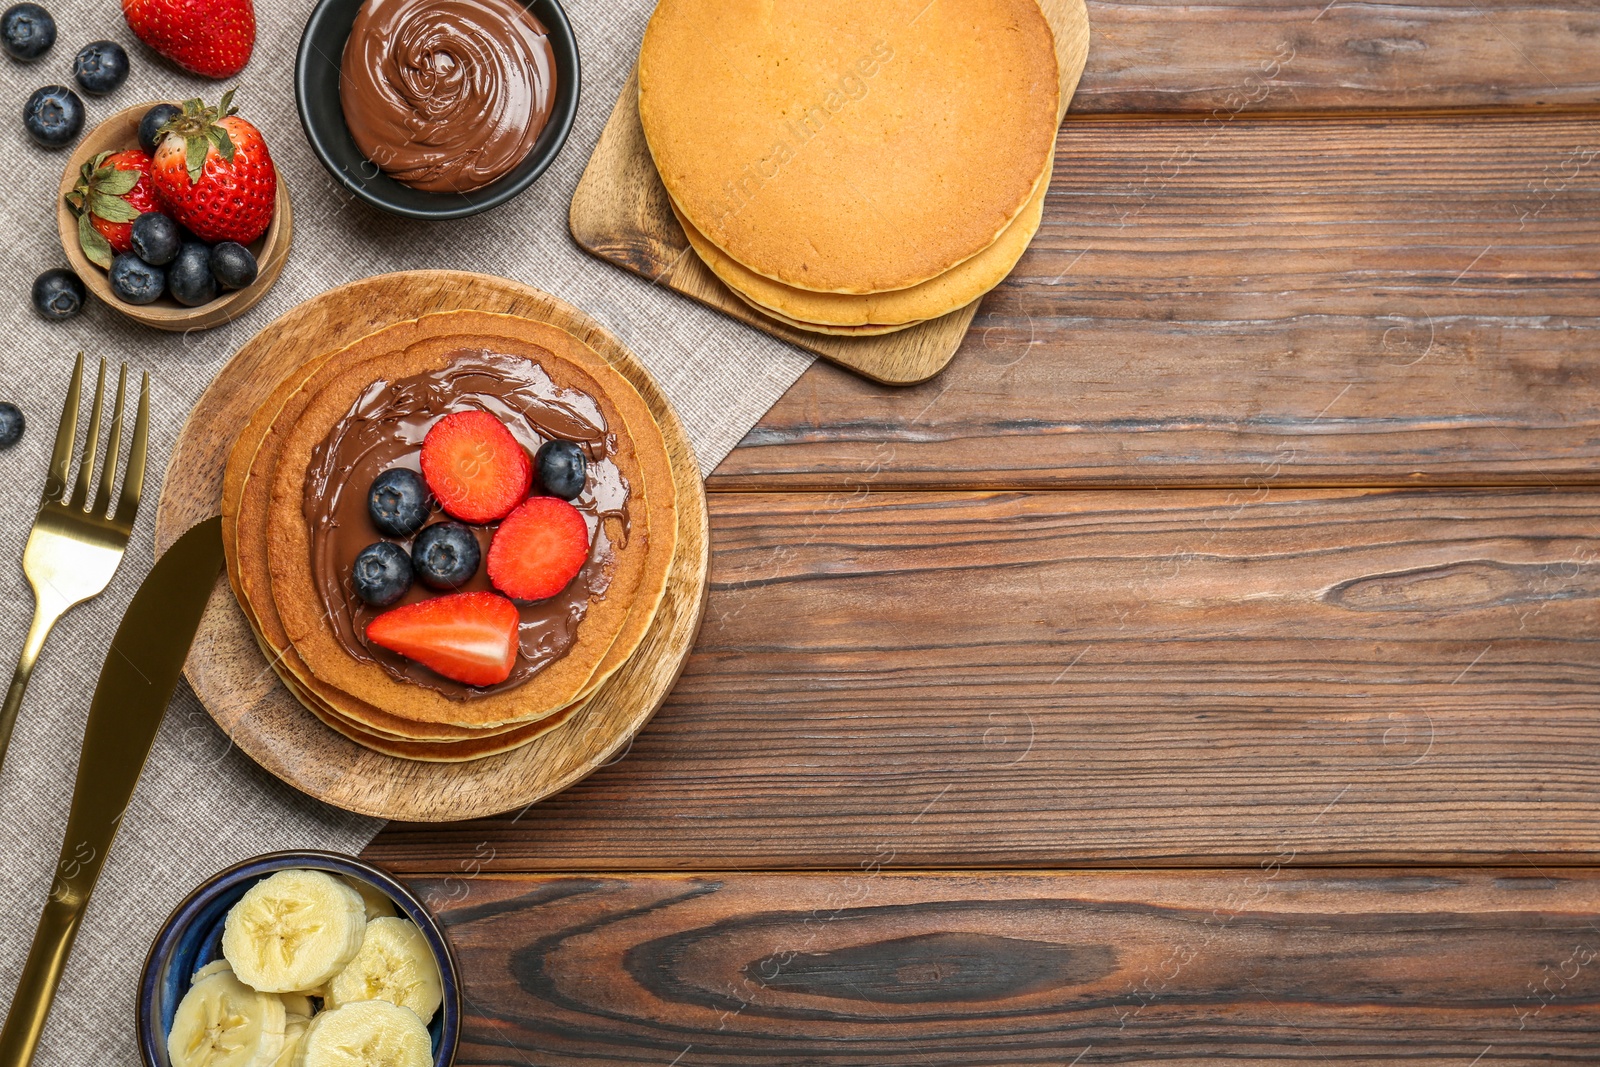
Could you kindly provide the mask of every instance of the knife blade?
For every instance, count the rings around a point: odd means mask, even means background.
[[[90,708],[69,818],[56,875],[0,1037],[0,1067],[25,1067],[32,1060],[77,931],[115,835],[132,797],[224,560],[219,515],[192,527],[162,556],[133,597],[107,653]]]

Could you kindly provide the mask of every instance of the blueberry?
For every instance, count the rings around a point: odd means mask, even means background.
[[[416,575],[424,584],[436,589],[458,589],[476,574],[481,560],[481,548],[471,529],[460,522],[444,521],[424,527],[412,543],[411,558]]]
[[[161,296],[168,283],[167,271],[163,267],[150,265],[132,252],[118,254],[113,261],[108,275],[110,285],[114,295],[123,302],[138,305],[150,304]]]
[[[182,114],[182,108],[175,105],[162,103],[154,106],[141,118],[137,134],[139,143],[146,152],[153,154],[156,148],[157,132],[170,121]]]
[[[28,99],[22,112],[26,130],[36,143],[45,148],[61,148],[77,137],[84,124],[84,106],[80,97],[68,87],[52,85],[37,89]]]
[[[9,449],[19,441],[25,429],[25,419],[20,409],[9,402],[0,402],[0,450]]]
[[[412,537],[427,521],[431,510],[430,493],[424,480],[417,472],[404,468],[392,468],[379,475],[371,485],[368,498],[369,514],[374,525],[381,533],[398,538]]]
[[[45,54],[52,46],[56,37],[55,21],[45,9],[34,3],[19,3],[5,10],[0,16],[0,38],[11,57],[20,61],[33,61]]]
[[[166,266],[177,256],[182,243],[182,237],[177,223],[170,217],[159,212],[143,212],[132,224],[130,238],[133,250],[145,262],[154,266]]]
[[[46,271],[37,277],[33,284],[32,297],[35,308],[42,317],[54,320],[64,320],[79,314],[86,298],[86,290],[81,280],[71,270],[60,268]]]
[[[586,479],[586,463],[585,456],[580,446],[573,442],[562,440],[550,440],[540,447],[535,458],[536,471],[546,493],[567,500],[574,499],[582,493]]]
[[[381,541],[365,547],[358,555],[353,564],[351,578],[354,591],[367,604],[377,607],[387,607],[402,598],[412,585],[413,571],[411,560],[403,548],[391,542]]]
[[[101,40],[84,46],[75,56],[73,70],[78,85],[87,93],[98,96],[111,93],[122,85],[129,73],[129,60],[126,51],[114,41]]]
[[[181,304],[192,307],[207,303],[217,296],[218,288],[211,270],[210,257],[210,248],[202,242],[189,241],[183,243],[178,254],[167,270],[168,292]]]
[[[245,288],[256,280],[258,269],[257,262],[253,254],[244,245],[231,241],[223,241],[213,246],[211,252],[211,270],[218,283],[225,289],[235,290]]]

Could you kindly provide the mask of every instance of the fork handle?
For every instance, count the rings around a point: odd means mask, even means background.
[[[18,712],[32,672],[48,635],[65,610],[36,597],[36,609],[3,705],[0,709],[0,767],[3,764]]]

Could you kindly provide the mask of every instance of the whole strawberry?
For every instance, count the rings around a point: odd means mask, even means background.
[[[217,107],[205,107],[198,98],[184,102],[182,114],[169,121],[160,131],[150,173],[157,199],[168,214],[205,242],[233,241],[247,245],[263,234],[273,218],[278,178],[268,150],[257,128],[235,114],[231,104],[233,90],[227,91]]]
[[[142,213],[157,210],[150,173],[153,160],[139,148],[115,153],[101,153],[83,166],[75,189],[66,196],[68,207],[78,218],[80,244],[86,256],[102,268],[109,269],[114,255],[131,251],[132,222]]]
[[[245,67],[252,53],[256,34],[256,23],[252,0],[123,0],[124,15],[132,31],[155,51],[192,73],[218,79],[232,77]]]

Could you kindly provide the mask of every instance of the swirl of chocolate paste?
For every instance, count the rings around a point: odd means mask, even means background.
[[[582,391],[557,385],[536,361],[482,350],[464,349],[452,354],[442,369],[407,378],[375,381],[315,449],[307,474],[303,514],[311,539],[311,569],[324,611],[342,648],[356,660],[376,663],[393,678],[430,689],[450,699],[464,700],[517,687],[570,649],[591,601],[605,598],[614,567],[611,519],[622,544],[627,541],[629,485],[613,459],[618,444],[595,400]],[[383,538],[367,515],[367,492],[375,477],[394,466],[420,470],[420,449],[428,430],[445,415],[469,409],[484,410],[501,420],[530,455],[552,437],[577,442],[586,454],[588,475],[584,491],[572,502],[590,525],[591,555],[572,582],[552,599],[519,603],[521,652],[508,680],[483,689],[458,683],[365,639],[366,626],[383,610],[368,606],[355,595],[348,578],[356,556],[366,546]],[[410,604],[439,595],[417,583],[399,603]],[[496,524],[474,527],[485,561]],[[491,590],[484,566],[461,591]],[[436,506],[432,521],[447,518]]]
[[[529,154],[550,116],[555,88],[554,56],[544,26],[516,0],[366,0],[358,13],[343,52],[339,92],[347,126],[361,152],[395,180],[426,192],[467,192],[488,185],[518,165]]]

